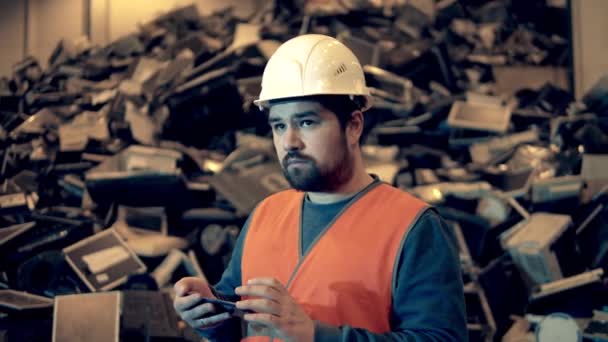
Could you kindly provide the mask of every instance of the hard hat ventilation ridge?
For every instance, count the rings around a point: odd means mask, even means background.
[[[345,64],[343,62],[336,71],[334,75],[337,76],[347,71],[347,68]]]

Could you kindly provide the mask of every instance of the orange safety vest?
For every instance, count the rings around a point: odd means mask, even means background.
[[[291,295],[303,308],[312,319],[335,326],[345,325],[366,329],[375,333],[390,332],[390,319],[393,275],[397,257],[406,233],[425,209],[427,204],[402,191],[383,183],[379,183],[356,197],[310,248],[308,253],[301,257],[300,227],[304,193],[293,190],[287,190],[271,196],[258,205],[252,218],[245,239],[241,264],[243,284],[255,277],[274,277],[286,287]],[[271,337],[254,335],[266,335],[268,331],[260,333],[250,327],[243,341],[269,341]]]

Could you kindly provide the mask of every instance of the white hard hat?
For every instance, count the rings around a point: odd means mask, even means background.
[[[342,43],[334,38],[328,36],[316,34],[307,34],[290,39],[279,47],[269,60],[265,68],[262,80],[262,88],[259,99],[253,102],[261,108],[268,107],[268,101],[298,97],[320,95],[339,95],[364,96],[365,102],[360,110],[364,111],[371,107],[371,96],[369,90],[366,86],[364,73],[358,60],[351,50]]]

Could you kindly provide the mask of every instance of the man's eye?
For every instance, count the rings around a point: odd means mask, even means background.
[[[281,123],[277,123],[272,125],[272,129],[275,131],[280,131],[284,129],[285,127],[285,125]]]
[[[311,120],[303,120],[300,122],[300,126],[303,127],[307,127],[311,126],[315,124],[315,121]]]

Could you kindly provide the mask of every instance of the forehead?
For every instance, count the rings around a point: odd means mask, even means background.
[[[295,101],[292,101],[274,104],[270,107],[268,119],[271,120],[288,120],[296,116],[299,116],[304,114],[311,115],[315,115],[324,118],[332,116],[332,114],[319,103],[315,101],[306,101],[299,100]]]

